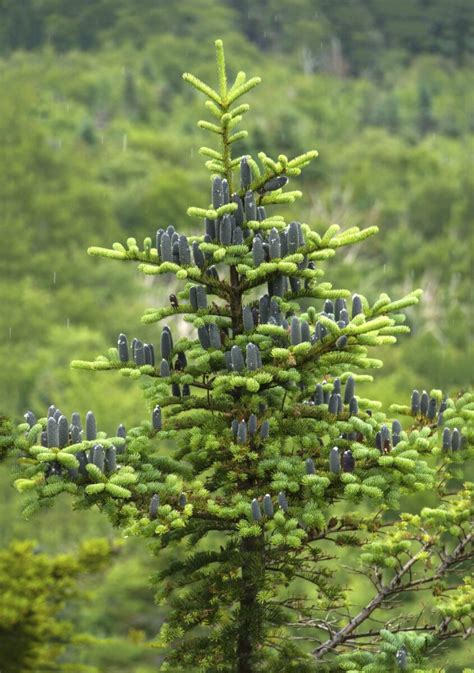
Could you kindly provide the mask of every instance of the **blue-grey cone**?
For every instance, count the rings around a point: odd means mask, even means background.
[[[257,209],[254,197],[253,192],[249,190],[246,193],[244,199],[244,209],[246,221],[253,221],[257,220]]]
[[[188,384],[183,384],[182,391],[182,396],[190,396],[190,385]]]
[[[395,658],[397,665],[397,667],[401,669],[402,670],[407,670],[408,662],[408,656],[406,648],[403,646],[396,651]]]
[[[42,447],[48,447],[47,432],[45,431],[44,430],[41,434],[40,442]]]
[[[333,447],[329,454],[329,468],[330,472],[335,473],[339,473],[341,468],[341,461],[338,447]]]
[[[53,418],[57,421],[58,421],[62,414],[61,410],[60,409],[56,409],[53,415]]]
[[[269,422],[268,420],[264,420],[261,426],[260,431],[260,435],[261,439],[266,440],[269,436]]]
[[[402,432],[402,427],[400,421],[399,423],[398,419],[395,419],[392,423],[392,433],[395,434],[400,434],[401,430]]]
[[[375,447],[380,451],[382,451],[383,444],[382,440],[382,436],[381,431],[378,431],[375,436]]]
[[[306,474],[310,475],[315,474],[315,467],[314,462],[311,458],[307,458],[305,462]]]
[[[252,175],[250,165],[248,164],[247,157],[243,157],[240,162],[240,179],[241,189],[247,190],[250,185],[252,181]]]
[[[116,456],[117,452],[115,446],[111,446],[106,449],[105,458],[105,465],[107,473],[111,474],[116,471],[117,467],[117,463]]]
[[[79,412],[73,412],[71,416],[71,425],[76,426],[81,430],[82,430],[82,425],[81,418]]]
[[[47,445],[49,448],[54,447],[58,447],[59,443],[58,430],[58,425],[56,420],[52,416],[47,419],[47,426],[46,430],[47,434]]]
[[[345,302],[343,298],[336,298],[334,306],[334,310],[335,316],[336,321],[340,320],[341,315],[341,311],[346,308]]]
[[[179,265],[180,264],[179,249],[179,244],[177,240],[175,243],[172,243],[172,262]]]
[[[119,360],[122,362],[128,362],[129,360],[128,340],[125,334],[120,334],[118,338],[118,343],[117,341]]]
[[[340,414],[343,412],[343,404],[342,395],[339,393],[337,393],[337,413]]]
[[[284,492],[279,492],[278,497],[278,502],[279,506],[284,512],[288,513],[289,509],[288,502]]]
[[[222,179],[222,184],[223,202],[224,204],[228,204],[230,200],[230,196],[229,187],[227,179],[223,178],[225,179]]]
[[[220,229],[220,242],[224,245],[231,245],[232,241],[232,223],[230,215],[228,214],[223,216]]]
[[[161,238],[164,232],[165,231],[161,228],[157,230],[156,235],[156,247],[158,255],[159,256],[160,256],[161,246]]]
[[[238,227],[242,226],[244,222],[244,210],[241,198],[235,193],[233,193],[231,201],[237,204],[237,210],[234,211],[233,214],[235,218],[235,222]]]
[[[348,341],[348,337],[345,335],[341,335],[343,336],[338,337],[335,343],[336,348],[340,350],[344,349],[347,345]]]
[[[257,220],[260,222],[264,221],[266,218],[266,212],[264,206],[258,206],[257,209]]]
[[[334,304],[332,300],[326,299],[324,305],[324,312],[327,314],[333,314],[334,312]]]
[[[175,228],[173,225],[169,225],[166,230],[166,232],[170,238],[177,232],[175,232]]]
[[[351,450],[347,448],[344,452],[342,456],[342,468],[344,472],[353,472],[355,465],[355,460]]]
[[[440,405],[439,412],[440,414],[444,412],[447,408],[447,402],[445,398],[441,403]]]
[[[171,395],[174,397],[181,397],[181,391],[180,387],[178,383],[172,383],[171,388]]]
[[[199,243],[195,240],[192,245],[194,262],[201,270],[204,268],[205,264],[205,259],[204,255],[200,249],[199,247]]]
[[[252,252],[253,264],[257,267],[265,261],[265,257],[264,253],[263,244],[261,239],[257,237],[253,238]]]
[[[252,516],[253,520],[258,521],[262,520],[262,515],[261,511],[260,506],[257,499],[255,498],[254,498],[251,503],[251,508]]]
[[[171,348],[173,348],[173,340],[171,331],[169,326],[168,325],[164,325],[163,327],[163,331],[169,332],[168,333],[170,337],[171,344]]]
[[[341,382],[339,378],[335,378],[333,382],[333,387],[332,392],[341,394],[342,390]]]
[[[237,419],[233,419],[231,424],[231,428],[232,432],[235,437],[237,436],[238,426],[239,423]]]
[[[268,236],[269,249],[270,259],[281,258],[281,247],[280,238],[277,228],[272,228]]]
[[[147,365],[151,365],[152,363],[152,356],[150,346],[150,345],[145,343],[143,344],[143,348],[145,363]]]
[[[187,365],[187,359],[185,353],[182,351],[177,354],[177,361],[178,365],[181,370],[184,370]]]
[[[288,228],[287,240],[287,244],[288,254],[292,254],[295,253],[299,246],[299,239],[298,222],[291,222]]]
[[[156,405],[153,410],[152,413],[152,425],[153,429],[157,431],[161,431],[162,427],[162,420],[161,409],[159,405]]]
[[[105,461],[105,456],[103,447],[100,443],[94,446],[93,451],[92,461],[94,465],[96,465],[102,473],[104,471]]]
[[[255,326],[253,318],[252,309],[248,306],[244,306],[242,310],[243,327],[245,332],[252,332]]]
[[[254,343],[249,343],[246,347],[246,365],[248,370],[253,371],[257,370],[259,366],[258,357],[257,352],[258,348]]]
[[[313,398],[316,405],[320,405],[324,403],[324,393],[322,385],[319,382],[316,386],[314,396]]]
[[[137,340],[135,346],[133,356],[134,356],[134,360],[137,366],[141,366],[145,364],[145,358],[143,342],[141,340]]]
[[[452,451],[456,451],[459,450],[460,446],[461,438],[459,430],[455,427],[452,432],[451,439],[451,447]]]
[[[282,276],[276,276],[273,280],[273,289],[272,294],[281,298],[286,290],[286,278]]]
[[[80,451],[75,454],[75,455],[79,463],[79,467],[78,470],[79,474],[80,474],[85,477],[88,476],[87,470],[85,469],[88,462],[88,460],[85,451]]]
[[[382,446],[384,446],[385,442],[390,440],[390,431],[387,425],[383,424],[381,427],[380,431],[381,435]]]
[[[437,403],[435,398],[431,398],[429,401],[427,413],[427,418],[432,421],[435,417],[436,413]]]
[[[295,316],[291,318],[290,329],[290,342],[293,346],[297,345],[301,343],[301,324],[298,318]]]
[[[302,342],[309,342],[311,337],[309,324],[306,320],[302,320],[301,323],[301,338]]]
[[[197,291],[197,286],[192,286],[189,291],[189,298],[190,304],[193,310],[197,311],[198,307],[197,304],[197,296],[196,289]]]
[[[354,397],[350,400],[349,405],[349,413],[352,417],[357,415],[359,411],[359,407],[358,403],[357,398]]]
[[[96,439],[97,436],[96,421],[95,417],[92,411],[88,411],[86,415],[85,428],[86,426],[86,440],[90,441]]]
[[[411,400],[411,410],[414,415],[418,415],[420,411],[420,395],[418,390],[414,389],[412,393]]]
[[[352,310],[351,314],[353,319],[356,315],[364,313],[363,312],[363,308],[362,301],[359,295],[354,295],[352,301]]]
[[[259,306],[260,324],[266,324],[270,315],[270,301],[269,296],[266,294],[259,299]]]
[[[56,410],[56,406],[54,405],[50,405],[48,409],[47,417],[53,417]]]
[[[30,429],[36,422],[36,418],[32,411],[27,411],[24,415],[25,422],[29,424]]]
[[[400,436],[398,433],[394,433],[392,436],[392,444],[394,448],[397,446],[400,440]]]
[[[159,495],[155,493],[152,497],[150,501],[149,510],[149,515],[150,519],[155,519],[157,516],[157,514],[160,503]]]
[[[225,361],[227,369],[230,371],[232,371],[232,364],[231,353],[230,351],[226,351],[224,354]]]
[[[217,349],[220,349],[222,346],[220,332],[219,328],[216,324],[212,323],[209,326],[209,335],[210,347]]]
[[[351,400],[354,396],[355,390],[355,381],[353,377],[349,376],[345,383],[344,394],[344,402],[345,404],[349,404]]]
[[[238,425],[237,434],[237,438],[239,443],[245,443],[247,440],[247,425],[245,420],[241,420]]]
[[[188,240],[185,235],[181,235],[178,240],[179,252],[179,258],[180,264],[185,265],[191,265],[191,255]]]
[[[349,324],[349,315],[347,310],[346,309],[342,309],[339,316],[339,322],[346,326]]]
[[[208,305],[207,300],[207,295],[206,290],[204,286],[197,286],[196,289],[196,294],[197,308],[200,309],[206,309]]]
[[[72,444],[76,444],[81,442],[82,440],[82,432],[79,427],[75,425],[71,425],[70,431]]]
[[[170,371],[170,367],[168,361],[164,359],[162,359],[160,364],[160,368],[159,373],[160,371],[160,377],[169,377],[171,372]]]
[[[179,497],[179,499],[178,503],[181,508],[183,508],[186,506],[187,502],[187,498],[185,494],[183,493],[181,493]]]
[[[215,240],[216,236],[215,224],[215,220],[209,218],[205,218],[205,233],[209,236],[211,240]]]
[[[280,189],[287,184],[288,180],[286,176],[281,175],[272,178],[264,184],[263,189],[268,192],[274,191]]]
[[[117,437],[126,438],[126,429],[124,425],[122,424],[120,424],[117,429],[116,434]]]
[[[329,398],[328,409],[329,413],[335,416],[337,415],[338,411],[338,394],[336,393],[331,393]]]
[[[210,342],[209,333],[206,325],[203,326],[199,326],[197,331],[198,333],[199,342],[204,349],[206,349],[210,348]]]
[[[174,246],[174,244],[178,242],[179,238],[179,235],[177,231],[173,231],[173,232],[174,233],[170,234],[171,242],[172,246]]]
[[[233,371],[237,371],[238,372],[242,371],[245,367],[244,359],[242,353],[240,349],[237,345],[233,345],[231,349],[231,357],[232,367]]]
[[[255,414],[251,414],[249,417],[248,422],[248,432],[250,436],[251,436],[255,435],[257,428],[257,418]]]
[[[223,197],[222,178],[218,176],[213,179],[212,183],[211,194],[213,208],[217,209],[222,206],[224,202]]]
[[[451,432],[449,428],[444,428],[442,436],[442,446],[443,450],[448,451],[451,447]]]
[[[272,500],[270,494],[266,494],[263,499],[263,508],[264,512],[267,517],[273,517],[274,515],[274,510]]]
[[[208,268],[206,273],[207,273],[208,276],[218,281],[219,279],[218,273],[216,268],[215,265],[213,265]]]
[[[63,448],[68,444],[69,436],[69,426],[67,418],[63,415],[61,415],[57,422],[58,428],[58,447]]]
[[[282,258],[288,255],[288,233],[285,231],[279,233],[280,243],[281,252],[281,256]]]
[[[329,405],[331,394],[330,390],[326,388],[327,389],[323,389],[324,401],[325,404]]]
[[[299,292],[301,287],[301,282],[300,278],[296,277],[290,277],[289,279],[290,287],[292,292],[295,293]]]
[[[232,234],[232,244],[235,245],[242,245],[244,242],[244,235],[242,230],[240,226],[236,226],[233,231]]]
[[[160,260],[163,262],[172,262],[173,260],[172,248],[171,239],[167,232],[164,232],[161,237],[160,246]]]
[[[429,397],[427,392],[423,391],[421,395],[420,402],[420,412],[422,416],[426,416],[426,415],[428,411],[429,401]]]
[[[439,413],[438,416],[437,422],[437,426],[440,427],[442,426],[444,421],[444,417],[443,413]]]

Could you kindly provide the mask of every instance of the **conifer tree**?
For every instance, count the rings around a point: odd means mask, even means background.
[[[157,347],[120,333],[117,346],[92,362],[73,361],[73,367],[94,370],[118,370],[122,375],[143,381],[150,415],[140,426],[127,430],[122,424],[110,438],[97,427],[94,413],[68,419],[53,404],[44,418],[27,411],[16,442],[20,473],[15,487],[31,494],[25,508],[28,516],[63,491],[71,493],[80,507],[99,507],[124,534],[150,539],[161,566],[155,578],[159,600],[167,607],[167,618],[155,642],[163,651],[162,671],[233,672],[430,670],[426,662],[435,646],[470,635],[474,589],[465,569],[472,556],[472,484],[463,480],[465,462],[474,447],[474,396],[467,392],[452,399],[438,390],[413,392],[411,400],[383,414],[380,402],[359,395],[358,385],[372,381],[369,371],[383,365],[370,355],[370,348],[392,344],[408,330],[402,310],[420,301],[420,289],[394,300],[384,293],[374,302],[323,280],[323,265],[342,247],[356,244],[377,233],[377,227],[340,229],[335,223],[320,232],[296,220],[288,222],[278,212],[278,205],[291,204],[302,194],[291,185],[318,153],[312,150],[294,158],[234,154],[234,148],[247,133],[237,128],[250,106],[241,100],[261,79],[239,72],[231,86],[227,80],[222,42],[216,41],[218,84],[216,90],[187,72],[183,78],[205,97],[210,119],[198,123],[216,142],[200,149],[210,173],[211,195],[187,210],[204,228],[189,238],[167,222],[140,247],[135,239],[89,250],[89,254],[136,263],[144,274],[177,277],[183,288],[164,306],[147,310],[142,322],[162,324]],[[400,511],[400,498],[429,492],[431,507],[422,507],[415,496],[408,512]],[[184,337],[172,317],[186,320],[193,332]]]

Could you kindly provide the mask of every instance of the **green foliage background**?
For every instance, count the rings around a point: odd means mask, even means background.
[[[472,382],[472,264],[474,205],[473,137],[474,41],[474,5],[471,0],[294,0],[289,4],[279,0],[183,0],[172,7],[163,0],[0,0],[0,185],[2,261],[0,267],[0,413],[17,418],[28,408],[36,410],[54,402],[65,412],[94,410],[102,428],[110,432],[122,421],[131,427],[144,416],[141,396],[129,382],[68,369],[71,358],[90,359],[114,343],[120,330],[156,343],[156,327],[136,324],[144,308],[161,305],[172,289],[160,280],[140,279],[133,270],[86,257],[85,248],[134,235],[140,239],[172,223],[189,234],[194,224],[185,214],[188,205],[201,202],[209,187],[197,153],[203,134],[194,124],[201,115],[201,100],[181,81],[181,73],[190,69],[204,79],[213,79],[212,42],[217,36],[225,40],[231,75],[237,67],[262,76],[263,83],[253,95],[248,138],[238,150],[298,153],[315,146],[321,155],[297,186],[305,192],[297,216],[310,224],[337,222],[343,226],[378,224],[381,234],[332,262],[326,275],[337,285],[357,288],[372,300],[384,291],[395,296],[415,286],[426,290],[422,305],[408,314],[414,334],[383,355],[385,364],[371,392],[383,400],[407,399],[411,388],[439,388],[454,394]],[[144,551],[128,544],[119,567],[110,572],[93,605],[76,612],[82,628],[114,640],[109,647],[90,648],[84,663],[98,665],[101,671],[151,671],[155,660],[141,641],[155,634],[160,612],[151,608],[151,592],[142,581],[153,568]],[[81,536],[111,533],[105,523],[90,513],[71,513],[68,502],[31,522],[17,522],[21,504],[11,490],[6,470],[2,470],[0,520],[2,546],[16,538],[35,537],[48,552],[65,551]]]

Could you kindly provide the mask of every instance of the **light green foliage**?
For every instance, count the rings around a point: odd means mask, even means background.
[[[92,574],[103,573],[109,565],[115,549],[105,538],[84,542],[75,554],[63,554],[49,556],[36,547],[35,542],[14,542],[0,552],[0,591],[2,598],[0,606],[0,668],[6,673],[36,673],[41,670],[60,672],[95,673],[97,668],[68,663],[68,657],[65,653],[88,638],[93,642],[94,638],[78,631],[73,623],[65,617],[65,610],[70,610],[72,605],[85,600],[79,582],[82,577]]]
[[[146,420],[119,438],[99,430],[96,439],[70,440],[66,447],[42,446],[47,419],[17,427],[18,489],[27,493],[26,513],[47,505],[62,491],[73,494],[78,507],[99,507],[125,534],[149,539],[163,563],[155,579],[159,598],[166,609],[166,620],[155,643],[166,659],[160,670],[192,670],[249,673],[278,671],[290,661],[301,671],[336,670],[376,671],[378,666],[394,667],[396,657],[406,657],[408,664],[424,666],[433,647],[468,635],[472,592],[462,574],[471,552],[472,484],[463,482],[466,464],[474,449],[473,394],[446,400],[440,390],[422,394],[419,406],[397,405],[395,412],[412,417],[405,431],[381,410],[380,402],[360,396],[354,385],[372,380],[364,371],[382,366],[370,349],[395,342],[406,317],[399,310],[419,304],[420,289],[394,300],[384,292],[374,302],[322,279],[322,261],[377,233],[376,227],[311,226],[260,209],[292,202],[299,192],[288,188],[285,179],[297,180],[302,169],[309,170],[317,151],[273,159],[261,151],[256,158],[233,157],[234,142],[245,138],[234,130],[249,107],[238,99],[261,81],[239,72],[233,84],[228,83],[222,41],[217,42],[218,89],[187,73],[183,78],[209,99],[206,107],[214,121],[198,124],[218,145],[201,151],[212,174],[211,203],[205,195],[187,215],[206,219],[204,233],[183,239],[176,224],[140,245],[133,237],[111,249],[94,246],[90,254],[136,263],[143,274],[166,274],[184,288],[171,303],[173,312],[149,309],[144,322],[168,320],[175,312],[193,327],[182,340],[173,327],[154,363],[132,358],[122,363],[113,348],[93,361],[74,361],[74,367],[96,370],[118,370],[127,376],[143,378],[150,409],[160,406],[160,425]],[[393,599],[423,590],[426,600],[420,615],[388,612]],[[419,492],[432,494],[433,505],[408,514],[399,513],[401,499]],[[357,606],[346,573],[361,575],[367,605]],[[451,594],[434,610],[431,596],[449,576]],[[270,237],[279,236],[281,257],[268,260],[263,252]],[[330,469],[329,454],[337,446],[341,469]],[[255,329],[243,324],[243,306],[250,306]],[[366,636],[371,644],[370,653],[356,644]],[[116,460],[110,464],[103,457],[116,446]],[[444,431],[450,432],[450,447],[443,449]],[[231,245],[237,229],[241,229],[239,246]],[[193,286],[206,289],[199,301]]]

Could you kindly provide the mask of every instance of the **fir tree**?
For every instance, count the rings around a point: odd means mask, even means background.
[[[82,422],[78,413],[68,420],[53,404],[42,419],[28,411],[16,442],[20,456],[17,489],[32,493],[25,507],[28,515],[67,490],[81,507],[100,507],[124,533],[151,539],[161,564],[155,579],[159,597],[169,612],[156,642],[166,658],[160,670],[241,673],[289,671],[340,671],[421,670],[433,647],[471,633],[473,584],[462,576],[472,555],[470,519],[473,485],[462,481],[464,465],[474,446],[474,396],[468,392],[452,400],[440,391],[413,392],[409,405],[395,405],[387,417],[379,402],[358,395],[358,385],[373,380],[367,372],[383,364],[369,355],[370,348],[391,344],[408,331],[402,309],[419,302],[419,289],[395,301],[383,293],[375,303],[323,280],[323,264],[343,246],[356,244],[377,233],[377,227],[341,229],[335,223],[321,233],[295,220],[288,223],[277,211],[277,205],[293,203],[302,193],[288,186],[317,155],[315,150],[296,157],[233,156],[234,145],[248,134],[236,128],[250,107],[239,100],[261,81],[239,72],[232,86],[227,81],[222,42],[217,41],[218,90],[186,72],[184,79],[207,98],[205,107],[213,120],[198,123],[217,140],[217,146],[200,148],[212,177],[210,202],[188,208],[188,214],[204,223],[204,230],[192,238],[179,233],[173,225],[164,226],[140,248],[135,239],[88,251],[94,255],[135,262],[145,275],[172,274],[185,285],[164,307],[146,310],[143,323],[158,323],[179,315],[195,329],[191,338],[164,324],[157,347],[120,333],[117,346],[93,362],[73,361],[73,367],[94,370],[119,370],[123,376],[143,379],[150,419],[127,431],[122,424],[111,438],[98,429],[92,411]],[[420,508],[416,498],[409,513],[399,511],[401,496],[430,491],[433,506]],[[355,572],[365,579],[366,605],[356,605],[349,581]],[[414,592],[424,592],[423,609],[396,602]],[[159,555],[168,546],[173,555]]]

